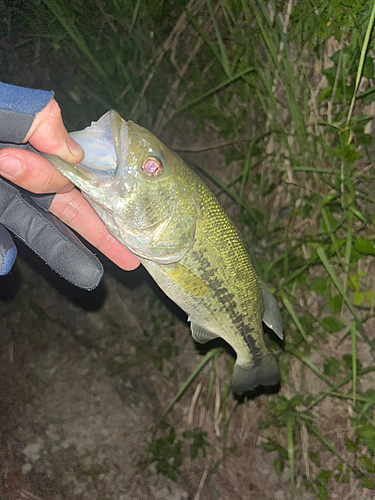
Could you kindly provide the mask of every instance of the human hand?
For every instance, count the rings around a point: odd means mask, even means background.
[[[38,154],[24,149],[7,148],[0,150],[0,174],[13,183],[33,193],[57,193],[52,197],[48,197],[48,202],[41,202],[41,198],[32,196],[32,201],[46,208],[57,217],[80,234],[120,267],[127,270],[135,269],[139,263],[138,259],[121,245],[108,231],[100,219],[78,190],[64,177],[44,158]],[[70,163],[77,163],[83,159],[83,152],[81,148],[68,134],[62,122],[60,110],[55,100],[51,100],[36,116],[23,142],[27,142],[40,151],[57,155]],[[15,194],[13,190],[11,195],[8,190],[16,188],[7,183],[6,190],[9,198],[14,200]],[[11,226],[3,220],[0,212],[0,222],[17,234]],[[42,218],[47,222],[43,209],[36,208]],[[25,241],[33,248],[37,234],[32,236],[32,242]],[[49,215],[47,227],[50,227],[51,220]],[[54,268],[54,262],[49,262],[45,259]],[[41,256],[40,250],[34,250]],[[7,213],[8,220],[12,214]],[[21,234],[21,238],[26,240],[25,236]],[[57,228],[60,232],[62,225]],[[23,198],[28,195],[22,194]],[[65,241],[67,236],[64,234]]]

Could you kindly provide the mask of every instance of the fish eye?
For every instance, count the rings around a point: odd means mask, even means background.
[[[148,156],[143,160],[141,165],[140,167],[143,172],[150,176],[155,177],[161,174],[163,169],[163,165],[162,161],[157,158],[153,156]]]

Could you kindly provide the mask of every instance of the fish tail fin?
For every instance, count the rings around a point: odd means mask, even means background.
[[[259,365],[248,368],[243,368],[236,362],[233,369],[231,384],[231,389],[234,394],[241,395],[246,392],[255,389],[258,385],[268,386],[277,384],[280,380],[279,370],[275,359],[272,357],[265,360]]]

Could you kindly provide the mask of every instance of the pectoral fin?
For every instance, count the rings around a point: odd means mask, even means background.
[[[191,330],[193,338],[196,342],[201,343],[205,343],[218,337],[218,336],[208,331],[197,324],[193,321],[191,321]]]
[[[261,285],[263,296],[264,308],[262,320],[269,328],[273,330],[276,335],[281,339],[283,339],[283,329],[282,320],[279,308],[273,296],[263,281],[261,281]]]
[[[170,279],[179,285],[181,288],[190,293],[197,296],[205,296],[208,291],[207,287],[197,276],[182,265],[178,263],[176,263],[169,266],[164,266],[164,270]]]

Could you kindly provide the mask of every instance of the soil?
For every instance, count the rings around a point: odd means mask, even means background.
[[[216,379],[209,395],[210,366],[204,369],[165,419],[168,424],[158,425],[162,412],[202,358],[191,338],[186,319],[158,290],[143,269],[128,273],[118,272],[106,261],[106,275],[98,289],[92,292],[80,291],[59,278],[23,247],[12,274],[0,280],[1,398],[1,446],[0,451],[1,499],[84,500],[117,500],[258,499],[262,497],[278,500],[286,499],[289,486],[288,470],[277,476],[274,465],[276,453],[265,452],[262,446],[268,431],[258,431],[263,415],[263,396],[239,405],[230,394],[224,401],[230,369],[230,356],[222,355],[216,366]],[[175,435],[170,454],[164,452],[169,476],[156,473],[163,459],[149,452],[150,442],[167,442],[172,428]],[[186,431],[207,433],[203,440],[208,446],[197,447],[197,456],[193,458],[192,440],[181,435]],[[173,465],[178,469],[179,445],[183,460],[174,478]],[[303,499],[314,498],[304,493]]]
[[[266,417],[265,406],[278,395],[259,395],[250,401],[238,402],[227,392],[232,362],[229,354],[222,354],[215,366],[215,377],[210,363],[200,372],[161,424],[160,416],[202,358],[191,338],[186,318],[158,289],[142,268],[132,272],[120,272],[104,258],[106,274],[98,289],[92,292],[79,291],[54,274],[29,251],[20,245],[20,255],[11,275],[0,279],[0,377],[1,395],[0,418],[0,500],[32,499],[37,500],[216,500],[286,500],[290,498],[290,473],[287,467],[277,474],[275,464],[279,454],[263,449],[269,438],[280,442],[280,428],[260,428]],[[319,470],[305,456],[310,450],[320,454],[321,467],[335,472],[339,463],[335,456],[325,451],[301,427],[302,456],[295,458],[296,498],[309,500],[317,497],[304,486]],[[316,423],[327,437],[341,450],[349,430],[350,407],[327,399],[316,412]],[[281,394],[288,398],[292,395],[290,384],[316,394],[324,388],[320,379],[305,371],[296,360],[290,363],[290,376],[281,389]],[[334,481],[328,498],[369,500],[373,492],[358,489],[358,482],[352,478],[349,485]]]

